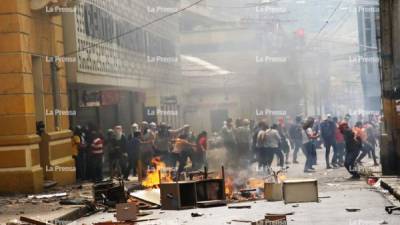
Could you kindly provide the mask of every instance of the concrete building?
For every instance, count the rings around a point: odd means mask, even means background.
[[[281,116],[299,113],[299,95],[293,92],[285,92],[281,90],[298,89],[298,85],[295,70],[295,60],[291,45],[293,36],[288,34],[281,28],[279,19],[258,17],[258,12],[255,7],[244,9],[242,14],[229,13],[230,11],[218,4],[206,1],[204,4],[183,13],[181,31],[181,51],[182,55],[193,57],[198,62],[203,61],[221,70],[230,72],[225,74],[217,74],[208,66],[194,69],[190,68],[190,64],[184,63],[182,67],[183,75],[189,76],[189,105],[185,111],[185,119],[192,118],[203,121],[199,129],[209,128],[209,131],[218,131],[222,126],[223,120],[228,117],[237,118],[247,118],[255,120],[266,118],[272,121]],[[267,115],[261,115],[260,111],[267,112]],[[197,71],[197,75],[193,74]]]
[[[180,107],[182,103],[180,87],[181,82],[180,71],[179,52],[177,46],[179,41],[178,16],[173,16],[142,28],[142,26],[179,9],[181,2],[172,0],[131,0],[127,1],[107,0],[88,0],[78,4],[75,13],[63,15],[66,52],[72,57],[76,57],[76,63],[67,64],[67,69],[71,108],[77,111],[77,116],[71,118],[72,125],[93,123],[99,125],[103,131],[121,123],[128,133],[131,123],[144,120],[158,122],[166,122],[175,127],[181,125]]]
[[[378,0],[371,0],[367,1],[363,0],[364,1],[358,1],[357,13],[358,17],[358,26],[360,50],[359,58],[355,60],[359,61],[360,66],[360,70],[363,88],[365,110],[379,112],[381,108],[380,77],[379,64],[377,45],[377,33],[379,33],[379,9]]]
[[[43,180],[53,180],[62,185],[71,183],[75,181],[74,162],[71,156],[71,133],[69,129],[68,111],[67,82],[65,68],[65,63],[61,60],[54,60],[53,56],[64,55],[63,23],[60,15],[46,10],[58,6],[58,1],[53,1],[52,5],[45,1],[15,0],[3,0],[0,5],[0,128],[0,192],[26,193],[39,192],[43,189]]]

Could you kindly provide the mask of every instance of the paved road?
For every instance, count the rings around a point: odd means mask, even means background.
[[[177,211],[168,211],[154,210],[152,215],[143,218],[159,218],[158,220],[138,223],[141,224],[156,225],[223,225],[230,224],[234,225],[247,224],[245,223],[232,222],[232,220],[248,220],[253,221],[262,219],[265,213],[275,213],[294,212],[294,216],[289,216],[288,225],[372,225],[385,224],[400,225],[400,212],[389,215],[385,212],[384,206],[391,204],[382,193],[367,185],[365,180],[355,181],[346,180],[349,176],[344,168],[328,170],[325,169],[325,164],[323,160],[323,150],[318,150],[319,165],[316,166],[317,171],[313,174],[304,174],[302,171],[304,165],[290,165],[288,172],[288,178],[308,177],[317,178],[319,183],[319,196],[327,197],[329,198],[321,198],[320,203],[299,203],[297,208],[295,204],[290,204],[286,205],[282,202],[270,202],[262,201],[243,203],[238,205],[251,205],[251,209],[230,209],[223,207]],[[113,214],[102,214],[94,217],[82,219],[77,224],[109,220],[113,219]],[[191,217],[192,212],[203,213],[203,217]],[[357,212],[347,212],[345,208],[356,208],[361,210]],[[369,159],[365,159],[367,166],[372,164]],[[300,156],[300,161],[304,163],[304,157]]]

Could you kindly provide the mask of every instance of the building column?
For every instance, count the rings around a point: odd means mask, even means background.
[[[3,0],[0,6],[0,122],[0,193],[35,193],[43,191],[43,179],[51,179],[56,181],[60,184],[74,183],[75,172],[60,172],[62,167],[71,168],[74,164],[71,154],[72,150],[71,133],[68,129],[68,115],[58,115],[60,121],[58,125],[54,122],[56,117],[47,112],[55,109],[53,99],[54,91],[51,82],[50,66],[44,56],[63,55],[62,25],[60,16],[51,16],[41,11],[31,11],[29,0]],[[58,68],[59,84],[60,90],[55,92],[59,95],[60,103],[60,110],[65,112],[68,108],[67,101],[65,66],[61,63]],[[36,124],[39,120],[45,124],[44,134],[40,137],[36,133]],[[52,166],[59,171],[45,172],[46,166]]]

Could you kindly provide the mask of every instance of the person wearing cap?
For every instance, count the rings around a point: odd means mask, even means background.
[[[327,170],[332,168],[330,164],[330,151],[332,147],[335,155],[337,155],[336,142],[336,138],[335,133],[336,129],[336,125],[332,118],[330,114],[327,114],[325,120],[321,122],[320,127],[320,132],[322,140],[326,149],[325,156],[326,166]],[[337,167],[337,166],[334,161],[334,157],[332,160],[332,166]]]

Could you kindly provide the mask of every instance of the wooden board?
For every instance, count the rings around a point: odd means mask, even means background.
[[[137,191],[130,193],[130,196],[151,204],[155,204],[156,205],[161,206],[160,189],[149,189],[145,190]]]

